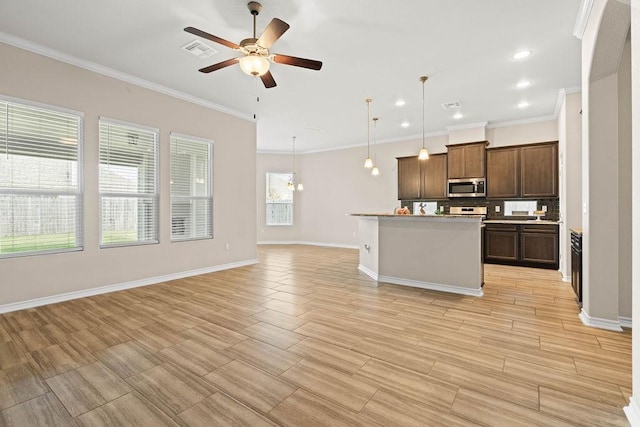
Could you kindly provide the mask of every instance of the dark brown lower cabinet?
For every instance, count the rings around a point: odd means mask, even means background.
[[[487,224],[485,227],[484,245],[485,244],[484,252],[485,256],[485,262],[517,262],[519,250],[518,237],[518,225]]]
[[[484,262],[554,269],[559,269],[559,238],[557,225],[544,225],[528,224],[524,225],[508,224],[487,224],[485,228],[484,251]]]

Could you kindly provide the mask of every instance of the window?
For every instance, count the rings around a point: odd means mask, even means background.
[[[100,119],[99,132],[99,187],[101,203],[101,247],[154,243],[158,243],[158,230],[157,150],[158,130],[107,119]]]
[[[205,140],[172,134],[170,139],[171,155],[171,241],[213,238],[212,215],[213,202],[212,191],[212,160],[213,142]]]
[[[266,225],[293,225],[293,188],[288,187],[288,183],[292,181],[292,173],[266,173]]]
[[[46,106],[27,105],[18,101],[0,99],[0,258],[24,255],[77,250],[82,250],[82,210],[81,173],[82,117],[79,113]]]

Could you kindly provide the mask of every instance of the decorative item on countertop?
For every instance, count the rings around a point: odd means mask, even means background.
[[[419,208],[420,206],[420,215],[425,215],[426,213],[425,209],[424,208],[426,205],[424,203],[420,203]]]
[[[541,221],[541,217],[544,216],[545,216],[546,212],[542,210],[536,210],[532,213],[536,216],[536,221]]]
[[[394,210],[394,214],[397,215],[411,215],[410,210],[406,207],[399,207]]]
[[[442,211],[439,206],[434,212],[435,215],[444,215],[444,208],[443,206]]]

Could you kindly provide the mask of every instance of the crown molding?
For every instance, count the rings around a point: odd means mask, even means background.
[[[448,132],[455,131],[471,129],[480,128],[486,128],[489,122],[487,121],[483,121],[485,122],[480,122],[464,124],[451,126],[447,126],[446,128]]]
[[[573,33],[574,36],[581,40],[584,34],[586,27],[593,5],[594,0],[582,0],[581,3],[576,20]]]
[[[543,116],[535,117],[524,119],[509,121],[490,123],[487,127],[487,129],[491,129],[505,127],[530,124],[548,121],[558,120],[556,115],[549,115],[547,116]]]
[[[252,122],[256,122],[252,115],[240,112],[189,94],[121,72],[105,66],[73,56],[3,32],[0,32],[0,42],[28,51],[93,72],[144,88],[195,104],[214,110],[231,115],[238,118]]]
[[[563,101],[566,96],[573,93],[577,93],[582,91],[582,87],[573,87],[569,88],[563,88],[558,91],[558,94],[554,110],[554,114],[556,118],[559,116]]]

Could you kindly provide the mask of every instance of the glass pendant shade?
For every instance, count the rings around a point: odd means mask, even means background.
[[[304,188],[302,183],[298,183],[297,185],[297,189],[298,191],[302,191]]]
[[[426,160],[429,158],[429,154],[427,149],[423,147],[424,148],[421,148],[418,155],[418,159],[421,160]]]
[[[371,172],[373,176],[378,176],[380,174],[379,170],[377,166],[375,166],[372,168],[372,172]]]
[[[368,156],[365,160],[364,165],[365,168],[369,169],[373,167],[373,162],[371,158],[369,157]]]
[[[254,54],[250,54],[239,59],[239,63],[242,71],[249,75],[254,76],[261,76],[269,71],[270,63],[268,59],[262,56]]]

